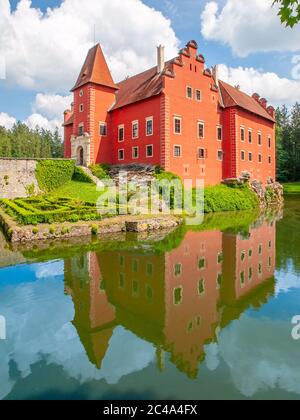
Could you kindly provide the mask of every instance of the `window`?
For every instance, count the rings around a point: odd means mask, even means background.
[[[258,136],[258,145],[261,146],[262,144],[262,135],[259,131]]]
[[[138,296],[139,294],[139,284],[137,280],[133,280],[132,283],[132,288],[133,296]]]
[[[123,266],[124,268],[125,262],[124,256],[119,256],[119,264],[122,268]]]
[[[153,290],[151,286],[149,285],[147,285],[146,288],[146,296],[149,301],[151,301],[153,298]]]
[[[198,159],[205,159],[206,155],[206,152],[204,148],[198,148]]]
[[[218,141],[222,141],[223,137],[222,126],[217,126],[217,139]]]
[[[246,286],[245,285],[245,273],[243,270],[240,274],[240,282],[242,287]]]
[[[150,145],[146,146],[146,157],[148,158],[153,157],[153,145]]]
[[[206,266],[206,262],[205,258],[199,258],[198,263],[198,268],[201,270],[205,268]]]
[[[253,277],[253,270],[251,266],[248,271],[248,276],[249,282],[251,282]]]
[[[80,112],[83,112],[84,110],[84,105],[82,104],[80,104],[79,109]]]
[[[139,265],[138,260],[133,260],[132,263],[132,273],[138,273],[139,269]]]
[[[271,148],[272,146],[272,139],[270,135],[268,138],[268,147]]]
[[[137,139],[139,136],[139,125],[138,121],[133,121],[132,124],[132,137],[133,139]]]
[[[244,142],[245,140],[245,128],[243,127],[241,127],[241,141]]]
[[[182,126],[182,119],[178,117],[174,117],[174,133],[177,134],[181,134]]]
[[[196,102],[197,100],[199,103],[202,99],[202,95],[200,90],[196,90],[195,93]]]
[[[224,259],[224,256],[222,252],[218,254],[218,256],[217,260],[218,264],[219,264],[223,263]]]
[[[192,88],[188,86],[186,90],[186,95],[188,99],[192,99],[193,97],[193,90]]]
[[[80,90],[79,95],[81,98],[84,94],[83,90]]]
[[[261,275],[262,275],[262,263],[259,263],[258,268],[258,274]]]
[[[223,151],[222,150],[218,150],[217,155],[217,160],[222,161],[223,159]]]
[[[206,280],[202,279],[198,281],[198,294],[199,296],[203,296],[205,293],[205,281]]]
[[[153,276],[153,264],[151,263],[147,263],[146,268],[146,269],[147,276],[151,276],[149,277]]]
[[[223,282],[223,276],[220,272],[217,276],[217,282],[216,280],[217,286],[218,291],[221,287]]]
[[[120,125],[118,128],[118,140],[119,142],[123,142],[125,139],[125,130],[124,125]]]
[[[244,251],[242,251],[241,256],[241,261],[244,262],[246,257],[246,252]]]
[[[177,276],[181,276],[182,272],[182,264],[178,263],[179,264],[175,264],[174,269],[174,276],[179,277]]]
[[[125,159],[125,153],[124,149],[119,149],[118,154],[118,160],[121,161]]]
[[[182,287],[178,287],[174,289],[173,294],[173,299],[174,305],[180,305],[182,303],[183,297],[183,291]]]
[[[139,157],[139,148],[137,147],[133,147],[132,150],[132,159],[138,159]]]
[[[205,126],[204,122],[198,122],[198,138],[203,139],[204,139],[205,135]]]
[[[253,250],[251,249],[249,249],[248,254],[249,258],[252,258],[253,252]]]
[[[259,246],[259,251],[258,249],[259,255],[262,255],[262,252],[263,248],[261,243]]]
[[[270,155],[268,159],[270,165],[271,163],[272,165],[272,159]]]
[[[262,155],[260,154],[259,153],[258,158],[259,163],[262,163]]]
[[[245,152],[243,151],[241,151],[241,160],[244,161],[245,161]]]
[[[84,132],[84,125],[82,124],[80,124],[78,128],[78,134],[79,136],[83,136]]]
[[[252,152],[249,152],[249,161],[252,162],[253,158]]]
[[[252,130],[249,130],[248,133],[248,140],[251,145],[252,142]]]
[[[123,273],[120,273],[119,276],[119,287],[120,289],[124,289],[125,287],[125,277]]]
[[[174,147],[174,157],[180,158],[182,155],[181,146],[177,146],[179,145],[175,146]]]
[[[153,134],[153,117],[151,117],[146,119],[146,136],[152,136]]]
[[[100,136],[107,136],[107,124],[103,122],[101,122],[100,125],[100,130],[99,128]]]

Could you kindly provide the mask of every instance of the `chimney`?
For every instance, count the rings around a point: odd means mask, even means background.
[[[158,47],[157,48],[157,73],[160,74],[162,73],[165,67],[165,47],[161,45]]]
[[[217,65],[215,65],[212,69],[213,76],[216,86],[220,87],[219,86],[219,66]]]
[[[267,103],[268,103],[266,99],[265,98],[261,98],[259,101],[262,107],[266,109],[267,109]]]

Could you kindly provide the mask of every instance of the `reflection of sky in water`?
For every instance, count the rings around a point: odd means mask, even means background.
[[[172,395],[182,398],[200,398],[197,389],[205,388],[204,382],[214,381],[232,388],[233,394],[237,390],[244,396],[251,397],[264,390],[269,391],[276,388],[289,392],[300,394],[300,364],[298,360],[300,342],[293,341],[291,337],[291,318],[300,311],[300,281],[290,261],[285,271],[276,271],[276,295],[258,310],[248,309],[241,317],[239,321],[234,321],[220,333],[219,342],[206,346],[206,360],[196,381],[189,381],[168,362],[166,372],[160,376],[160,385],[158,390],[157,373],[156,368],[152,368],[155,357],[155,349],[153,345],[142,340],[122,327],[116,327],[110,341],[109,348],[103,361],[101,370],[97,370],[89,361],[75,329],[70,321],[74,318],[74,308],[71,298],[64,294],[64,261],[54,261],[49,263],[16,266],[0,270],[0,313],[6,317],[8,339],[0,342],[0,398],[7,396],[12,390],[16,382],[31,375],[32,367],[40,361],[61,367],[66,378],[74,378],[81,385],[92,381],[104,379],[106,383],[113,386],[134,377],[129,383],[136,392],[147,387],[158,392],[160,398],[167,398]],[[12,359],[19,374],[19,379],[12,375],[9,367]]]
[[[153,360],[155,353],[153,346],[120,327],[116,328],[110,341],[110,346],[104,359],[101,371],[98,370],[89,362],[75,329],[70,322],[74,316],[74,308],[71,299],[64,295],[63,270],[63,262],[52,262],[54,263],[26,265],[0,270],[0,313],[6,317],[7,323],[7,340],[0,342],[0,398],[4,397],[10,392],[14,385],[14,381],[10,379],[9,366],[9,361],[13,359],[23,379],[31,374],[31,366],[45,358],[48,364],[61,365],[67,375],[83,382],[94,379],[104,379],[110,384],[117,383],[121,377],[144,368]],[[19,283],[16,287],[16,278]],[[2,282],[5,278],[5,286]]]

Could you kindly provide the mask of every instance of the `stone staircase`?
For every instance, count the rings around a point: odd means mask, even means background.
[[[145,165],[134,164],[130,165],[115,165],[110,168],[109,174],[118,187],[121,184],[126,184],[129,182],[135,183],[138,186],[142,186],[147,185],[155,179],[155,168],[150,165]]]

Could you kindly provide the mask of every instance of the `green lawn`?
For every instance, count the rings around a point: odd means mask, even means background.
[[[287,194],[299,194],[300,196],[300,182],[296,182],[294,183],[289,183],[283,184],[284,188],[284,193]]]
[[[82,200],[82,201],[96,203],[99,197],[103,193],[96,190],[96,185],[92,184],[75,181],[69,181],[61,187],[51,192],[51,195],[57,197],[64,197]]]

